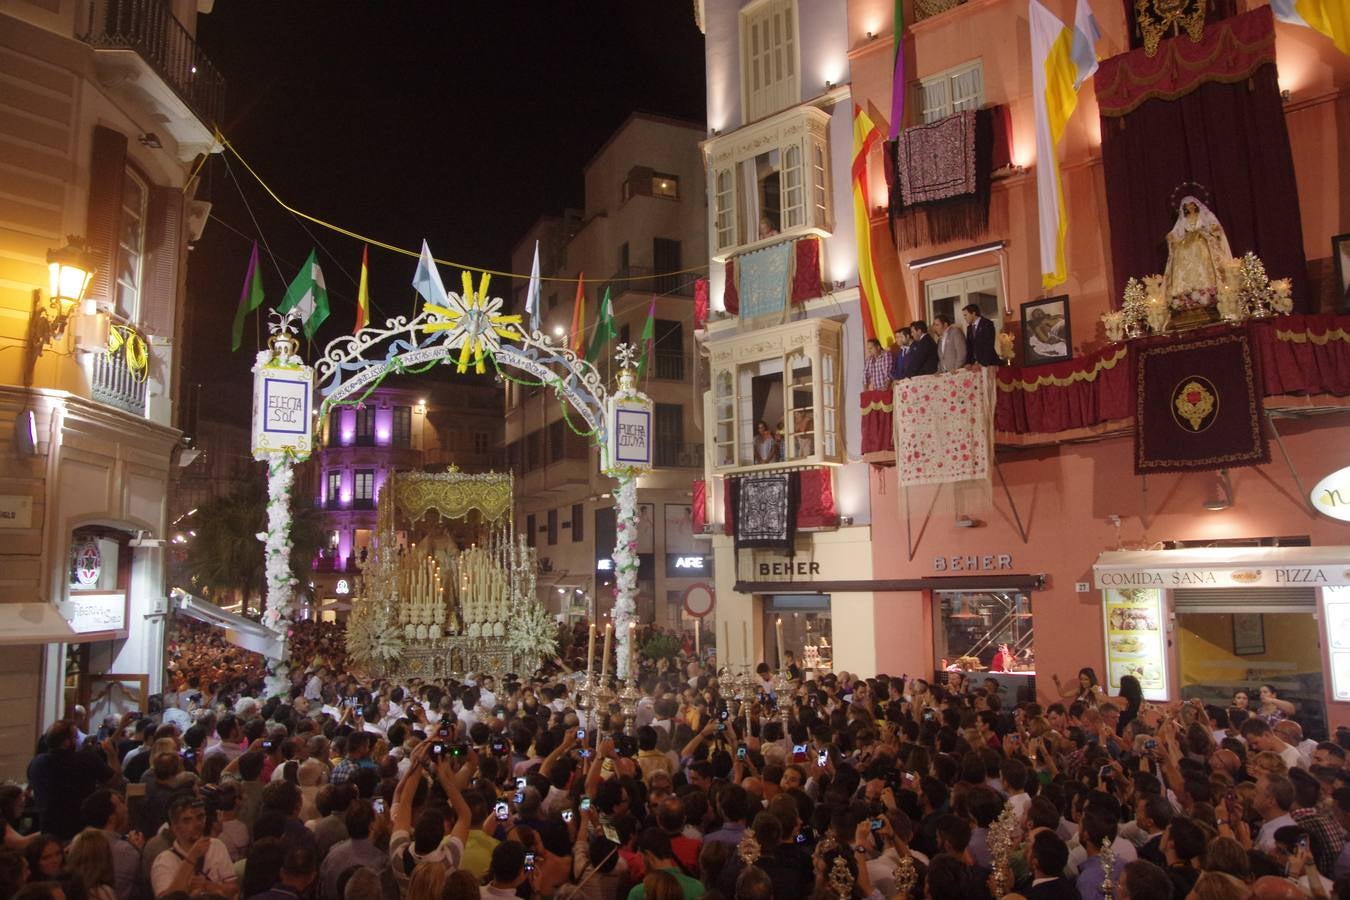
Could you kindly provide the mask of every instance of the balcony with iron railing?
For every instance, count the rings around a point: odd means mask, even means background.
[[[223,78],[184,25],[175,18],[168,3],[163,0],[94,0],[90,4],[86,32],[79,39],[98,50],[135,52],[208,130],[223,119],[226,86]],[[165,127],[173,132],[171,121]]]
[[[126,353],[97,352],[90,355],[87,371],[90,387],[91,399],[138,416],[146,415],[147,379],[145,371],[138,373],[132,371],[127,362]]]
[[[659,434],[653,444],[653,465],[658,468],[702,468],[704,464],[704,445],[700,443],[688,443],[662,440]]]

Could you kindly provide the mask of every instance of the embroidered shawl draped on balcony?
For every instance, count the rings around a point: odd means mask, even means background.
[[[897,238],[902,246],[977,238],[987,230],[994,141],[994,109],[962,111],[937,121],[906,128],[899,136],[894,149],[895,176],[892,182],[892,222],[899,225]]]
[[[734,480],[734,543],[737,550],[744,548],[783,550],[792,556],[795,542],[797,497],[799,485],[799,472],[774,472],[742,476]]]
[[[974,480],[988,482],[992,468],[994,388],[993,367],[980,367],[974,371],[965,369],[934,375],[914,377],[897,382],[894,387],[895,450],[899,481],[902,486],[951,483]]]
[[[773,250],[790,247],[790,260],[786,283],[782,288],[790,305],[797,305],[825,294],[821,271],[821,242],[818,236],[809,236],[764,249]],[[759,290],[769,283],[764,280],[766,274],[752,259],[765,251],[755,251],[726,260],[723,302],[726,312],[735,315],[741,314],[742,300],[748,290]],[[757,270],[751,272],[749,288],[745,282],[747,262]],[[747,316],[760,316],[764,313],[746,311]],[[766,264],[771,258],[776,262],[778,257],[763,257]],[[775,284],[773,291],[780,290]]]

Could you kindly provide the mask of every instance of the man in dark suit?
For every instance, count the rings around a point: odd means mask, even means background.
[[[910,326],[912,341],[909,353],[908,371],[910,376],[928,375],[935,374],[938,369],[938,350],[936,342],[928,332],[927,324],[922,320],[916,320]]]
[[[1079,894],[1074,884],[1063,875],[1069,856],[1067,845],[1052,831],[1042,830],[1037,832],[1031,842],[1029,863],[1032,871],[1032,883],[1022,893],[1026,900],[1079,900]]]
[[[1001,363],[995,348],[995,327],[992,321],[982,316],[980,308],[977,304],[969,304],[962,309],[966,326],[967,365],[996,366]]]
[[[893,380],[901,380],[911,376],[909,353],[911,349],[911,333],[907,327],[896,331],[896,345],[893,352],[893,365],[892,374]]]

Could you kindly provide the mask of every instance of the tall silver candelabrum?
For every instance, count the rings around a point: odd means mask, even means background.
[[[638,703],[641,698],[641,692],[638,686],[638,680],[634,671],[630,671],[628,679],[618,696],[620,703],[620,710],[625,719],[625,734],[633,734]]]
[[[780,669],[774,677],[773,686],[778,710],[782,723],[784,737],[788,736],[790,724],[790,703],[791,681],[786,669]]]
[[[1115,857],[1111,838],[1104,838],[1101,844],[1100,853],[1102,862],[1103,880],[1101,884],[1101,888],[1104,900],[1110,900],[1114,897],[1115,884],[1113,873]]]

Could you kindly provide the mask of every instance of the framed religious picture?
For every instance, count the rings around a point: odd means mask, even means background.
[[[1350,232],[1332,237],[1332,254],[1335,265],[1335,303],[1334,308],[1337,313],[1350,313]]]
[[[1031,366],[1059,362],[1072,359],[1072,339],[1070,323],[1069,296],[1063,295],[1024,303],[1021,307],[1021,329],[1023,366]]]
[[[1234,656],[1263,655],[1266,651],[1263,615],[1259,613],[1248,613],[1246,614],[1232,614]]]

